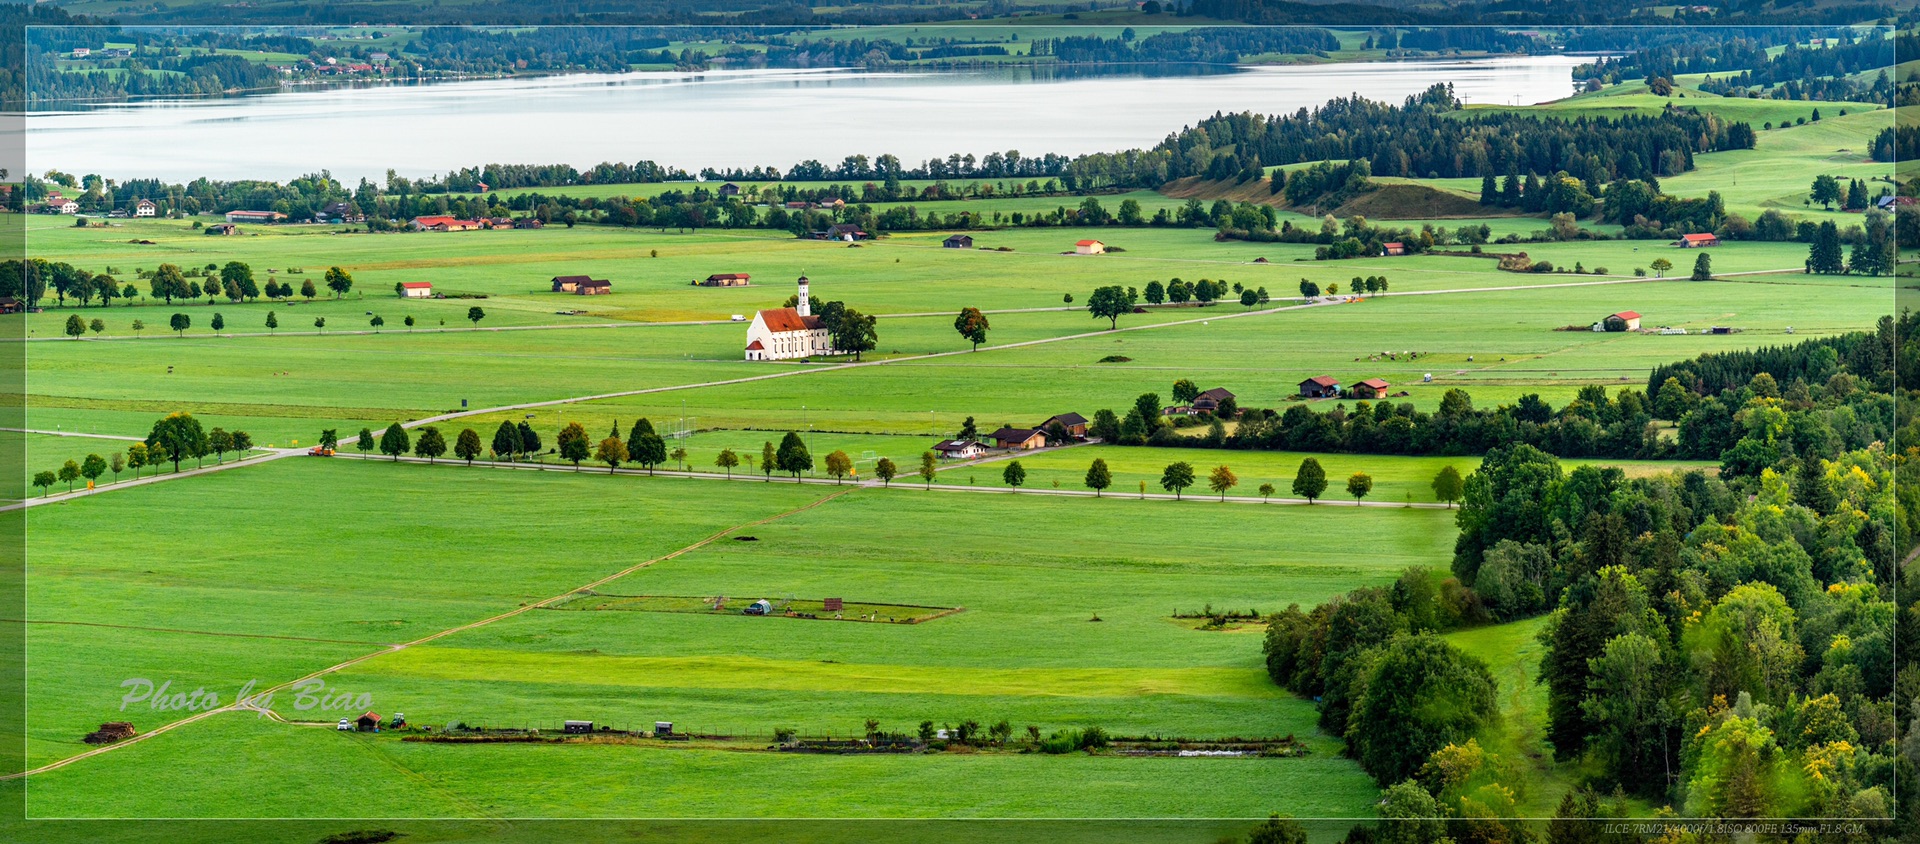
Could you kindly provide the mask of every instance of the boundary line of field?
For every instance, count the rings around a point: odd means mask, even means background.
[[[426,644],[445,637],[475,629],[562,601],[582,590],[590,590],[656,564],[677,558],[711,544],[734,532],[778,521],[822,505],[859,487],[850,487],[841,491],[825,495],[801,506],[755,520],[723,528],[697,541],[665,554],[628,566],[613,573],[536,602],[525,603],[502,613],[426,635],[407,642],[383,646],[378,650],[340,662],[258,691],[253,696],[162,725],[142,734],[23,771],[0,774],[0,781],[19,779],[60,768],[122,747],[129,746],[224,712],[244,710],[265,711],[256,701],[307,681],[332,674],[379,656]]]

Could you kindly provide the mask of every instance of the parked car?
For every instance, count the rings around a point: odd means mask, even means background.
[[[353,721],[346,718],[341,718],[336,726],[336,731],[352,731],[356,729]]]

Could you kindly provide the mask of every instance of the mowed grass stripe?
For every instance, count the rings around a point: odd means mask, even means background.
[[[436,680],[487,681],[509,679],[520,682],[648,688],[744,689],[851,693],[1001,695],[1052,697],[1136,697],[1146,695],[1211,695],[1273,697],[1272,685],[1260,673],[1234,668],[1009,668],[897,665],[766,659],[742,656],[651,657],[513,652],[467,648],[425,647],[378,655],[359,664],[356,672]]]

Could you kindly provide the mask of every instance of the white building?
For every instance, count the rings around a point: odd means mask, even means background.
[[[833,351],[829,334],[819,318],[810,314],[809,280],[803,276],[798,279],[798,299],[795,307],[759,310],[749,327],[744,355],[746,360],[755,361],[794,359],[829,354]]]
[[[1075,254],[1086,255],[1095,255],[1104,254],[1106,250],[1105,244],[1097,240],[1088,239],[1078,241],[1075,245]]]
[[[157,211],[157,207],[155,203],[146,199],[141,199],[135,204],[133,215],[136,217],[154,217]]]
[[[431,298],[433,294],[432,284],[428,282],[401,282],[401,292],[402,298]]]

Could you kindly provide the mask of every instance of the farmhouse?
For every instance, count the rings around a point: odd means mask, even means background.
[[[1224,388],[1213,388],[1197,395],[1191,405],[1193,412],[1206,411],[1216,411],[1223,403],[1235,400],[1235,394]]]
[[[1388,395],[1390,388],[1390,383],[1383,379],[1377,377],[1364,380],[1354,385],[1351,392],[1355,398],[1368,399],[1378,399]]]
[[[432,285],[428,282],[400,282],[401,294],[402,298],[431,298],[433,294]]]
[[[1075,244],[1074,253],[1081,255],[1093,255],[1104,254],[1106,250],[1106,245],[1100,241],[1089,239],[1079,241]]]
[[[1699,233],[1695,234],[1686,234],[1681,236],[1680,240],[1675,241],[1672,245],[1682,248],[1700,248],[1711,247],[1719,245],[1718,237],[1710,233]]]
[[[803,276],[797,280],[798,295],[795,307],[759,310],[749,326],[744,359],[751,361],[795,359],[832,352],[831,338],[821,319],[810,314],[809,280]]]
[[[563,293],[574,293],[580,283],[591,281],[591,277],[587,275],[565,275],[551,278],[552,292]]]
[[[932,449],[941,457],[947,459],[971,459],[981,456],[985,451],[985,446],[972,440],[947,440],[936,445]]]
[[[1329,398],[1338,396],[1340,389],[1340,381],[1329,376],[1317,376],[1300,382],[1299,387],[1299,395],[1304,398]]]
[[[956,234],[950,236],[943,241],[943,248],[966,249],[973,247],[973,239],[970,235]]]
[[[1049,430],[1057,423],[1072,437],[1081,438],[1087,436],[1088,420],[1083,416],[1075,412],[1069,412],[1053,416],[1042,422],[1037,428],[1043,432]]]
[[[229,223],[221,223],[208,226],[204,229],[204,234],[226,236],[239,234],[241,229],[237,226]]]
[[[42,207],[46,213],[64,214],[68,215],[77,214],[79,210],[78,202],[54,195],[48,198]]]
[[[477,229],[481,227],[481,222],[474,220],[465,220],[449,216],[421,216],[413,219],[409,224],[410,229],[417,231],[464,231]]]
[[[341,201],[335,201],[324,206],[316,213],[315,218],[318,222],[341,223],[360,223],[365,221],[365,215],[355,211],[353,206]]]
[[[157,212],[157,205],[151,201],[143,198],[137,201],[133,208],[133,217],[147,218],[154,217]]]
[[[267,211],[235,210],[227,212],[224,216],[225,221],[229,223],[274,223],[285,219],[287,215],[277,212]]]
[[[1046,445],[1046,437],[1043,430],[1003,427],[989,435],[1000,449],[1029,450],[1041,448]]]
[[[722,287],[748,286],[750,279],[750,274],[744,273],[723,273],[708,276],[704,281],[700,282],[700,286]]]
[[[602,279],[590,279],[578,283],[573,292],[577,295],[606,295],[612,293],[610,281]]]
[[[1382,256],[1402,256],[1407,254],[1407,248],[1403,242],[1387,242],[1382,245]]]
[[[868,239],[870,235],[856,225],[843,223],[831,226],[824,234],[822,239],[851,242]]]

